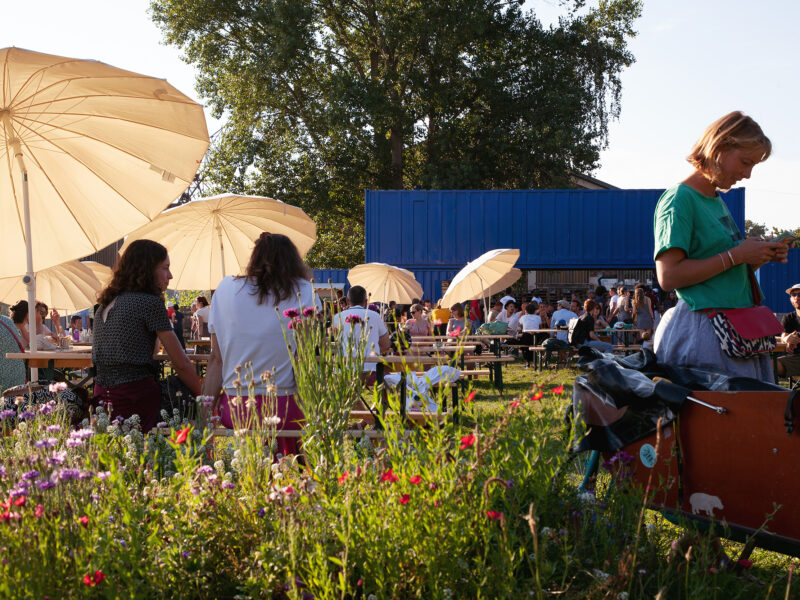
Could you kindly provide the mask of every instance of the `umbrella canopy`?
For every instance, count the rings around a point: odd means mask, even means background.
[[[26,263],[26,246],[32,251],[30,273],[96,252],[154,218],[185,190],[195,175],[209,143],[203,108],[163,80],[136,74],[95,61],[66,58],[15,48],[0,49],[0,185],[0,237],[3,241],[0,277],[17,275]],[[22,169],[27,172],[31,235],[24,234],[26,214]]]
[[[452,280],[442,300],[442,306],[483,298],[507,287],[516,280],[519,276],[509,283],[510,274],[520,255],[520,251],[516,249],[496,249],[488,252],[466,265]]]
[[[93,306],[96,302],[97,294],[103,286],[102,282],[97,278],[89,267],[78,261],[73,260],[44,270],[36,274],[37,299],[53,308],[66,310],[70,314]],[[0,301],[8,304],[12,304],[27,297],[27,287],[20,276],[0,278]]]
[[[99,280],[103,287],[107,286],[113,275],[112,269],[96,261],[81,261],[82,264],[90,269],[98,280]]]
[[[313,220],[301,209],[270,198],[226,194],[190,202],[165,212],[151,222],[130,234],[119,252],[123,252],[136,239],[155,239],[168,249],[173,277],[169,289],[215,289],[223,276],[241,274],[248,263],[256,240],[264,232],[284,234],[292,240],[303,257],[316,240],[316,226]]]
[[[348,280],[351,285],[361,285],[371,295],[373,300],[382,300],[385,305],[390,299],[402,304],[409,304],[414,298],[421,299],[423,295],[422,286],[417,282],[413,273],[405,269],[382,263],[368,263],[355,266],[348,272]]]

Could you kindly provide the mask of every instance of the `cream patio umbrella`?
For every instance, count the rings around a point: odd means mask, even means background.
[[[384,306],[389,299],[402,304],[408,304],[415,298],[423,298],[423,288],[416,280],[413,272],[391,265],[376,262],[358,265],[349,270],[348,279],[351,285],[361,285],[374,299],[381,298]]]
[[[3,241],[0,277],[19,275],[25,265],[29,304],[34,305],[35,287],[33,273],[91,253],[110,244],[155,217],[188,187],[210,143],[202,107],[161,79],[136,74],[95,61],[60,57],[17,48],[0,49],[0,199],[0,237]],[[35,331],[31,346],[35,348]]]
[[[82,265],[88,267],[99,281],[103,287],[107,286],[113,275],[112,268],[95,261],[80,261]]]
[[[241,274],[247,266],[255,242],[263,232],[284,234],[292,240],[303,257],[316,240],[316,223],[301,209],[271,198],[225,194],[190,202],[164,212],[150,223],[138,229],[129,235],[120,251],[122,254],[132,241],[145,238],[157,240],[168,249],[173,277],[169,289],[215,289],[224,276]]]
[[[514,274],[512,270],[520,255],[520,251],[516,249],[496,249],[485,253],[478,258],[470,262],[454,277],[441,301],[443,306],[475,299],[485,298],[489,295],[510,285],[509,280]],[[516,276],[512,283],[520,276]]]
[[[76,260],[72,260],[36,273],[37,291],[37,300],[41,301],[53,308],[66,310],[70,314],[93,306],[96,302],[96,297],[103,285],[88,266]],[[27,287],[20,276],[0,279],[0,302],[12,304],[27,296]]]

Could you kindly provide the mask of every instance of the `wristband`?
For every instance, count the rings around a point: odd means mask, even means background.
[[[722,263],[723,268],[722,270],[723,272],[727,270],[726,264],[725,264],[723,255],[724,254],[720,253],[718,255]]]

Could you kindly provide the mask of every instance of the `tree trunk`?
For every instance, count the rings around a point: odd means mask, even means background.
[[[392,127],[390,131],[391,149],[391,178],[393,189],[403,189],[403,139],[401,131],[398,127]]]

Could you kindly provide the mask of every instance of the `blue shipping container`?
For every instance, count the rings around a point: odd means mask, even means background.
[[[653,268],[653,216],[656,202],[664,190],[493,190],[377,191],[367,190],[365,200],[366,262],[383,262],[410,269],[459,269],[485,252],[497,248],[518,248],[521,254],[516,267],[524,269]],[[737,188],[723,195],[737,225],[743,230],[745,189]]]
[[[786,313],[794,310],[785,291],[794,284],[800,282],[800,249],[790,249],[787,263],[767,263],[756,273],[765,298],[763,303],[777,313]]]

